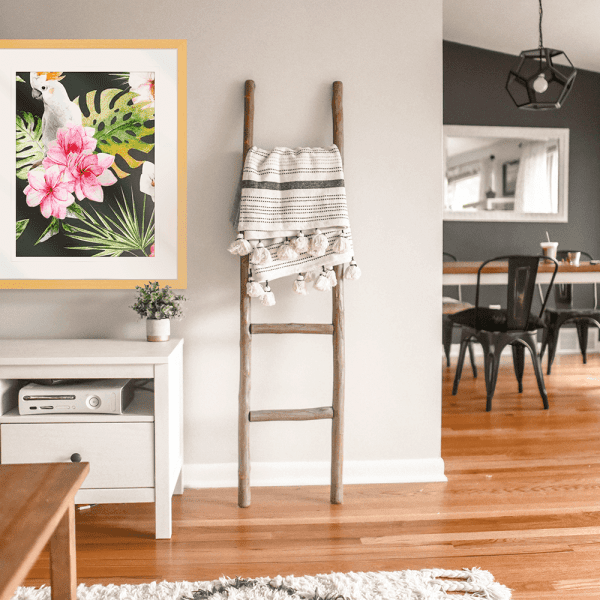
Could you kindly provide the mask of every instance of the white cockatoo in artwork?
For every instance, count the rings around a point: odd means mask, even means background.
[[[47,150],[50,143],[56,140],[58,128],[65,127],[68,122],[78,125],[82,125],[82,114],[80,108],[70,100],[66,89],[59,81],[61,73],[31,72],[30,77],[33,98],[42,100],[44,104],[44,111],[42,119],[42,140]]]

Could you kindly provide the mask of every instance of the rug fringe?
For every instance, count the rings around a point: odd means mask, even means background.
[[[81,583],[77,589],[77,600],[283,600],[288,599],[319,600],[443,600],[462,598],[466,600],[508,600],[512,597],[510,589],[495,581],[493,574],[477,568],[452,571],[440,569],[410,570],[390,572],[362,572],[336,573],[297,577],[292,575],[284,577],[246,579],[242,578],[230,579],[224,577],[218,580],[199,582],[155,582],[137,585],[131,584],[105,586],[97,584],[90,586]],[[51,600],[50,587],[42,586],[41,588],[19,587],[11,600]]]

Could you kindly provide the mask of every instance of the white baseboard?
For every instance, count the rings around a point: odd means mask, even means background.
[[[414,459],[371,461],[344,461],[344,484],[412,483],[448,481],[444,473],[444,461],[440,458],[435,459]],[[330,462],[251,463],[251,485],[255,487],[272,486],[330,485]],[[186,488],[207,488],[238,487],[238,463],[224,463],[222,464],[185,464],[183,468],[184,484]]]

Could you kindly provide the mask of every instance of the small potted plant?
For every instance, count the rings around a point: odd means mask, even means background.
[[[179,303],[186,300],[183,295],[175,294],[170,286],[160,287],[158,280],[135,288],[138,293],[135,304],[130,307],[142,317],[146,319],[147,340],[153,342],[168,341],[170,334],[170,319],[179,319],[184,315]]]

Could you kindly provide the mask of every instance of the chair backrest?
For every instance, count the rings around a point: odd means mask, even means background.
[[[558,268],[558,261],[543,256],[519,255],[507,255],[498,257],[484,261],[478,269],[475,308],[475,320],[476,328],[480,329],[478,314],[479,304],[480,278],[482,270],[489,262],[508,260],[507,309],[507,324],[508,330],[526,330],[528,327],[534,293],[538,267],[540,260],[550,261],[554,262],[554,271],[549,285],[543,300],[539,315],[540,319],[546,306]]]
[[[573,305],[573,300],[574,296],[573,291],[573,284],[567,283],[557,284],[554,289],[555,305],[556,303],[557,308],[571,308]],[[584,257],[588,260],[593,260],[592,256],[587,252],[576,250],[561,250],[557,252],[557,260],[567,260],[570,252],[580,252],[582,257]],[[596,293],[596,288],[594,283],[595,300],[595,304],[597,304]]]

